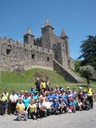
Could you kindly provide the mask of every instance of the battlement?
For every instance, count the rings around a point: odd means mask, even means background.
[[[41,47],[36,45],[30,44],[25,44],[21,42],[19,42],[10,38],[0,38],[0,43],[4,45],[9,45],[15,48],[15,47],[24,49],[29,50],[34,50],[40,52],[52,53],[51,54],[53,53],[53,50],[51,49]],[[37,40],[38,40],[38,39],[37,38]]]
[[[62,74],[65,74],[65,79],[67,74],[67,80],[71,80],[77,81],[75,77],[77,77],[76,76],[69,72],[68,68],[74,69],[74,59],[73,61],[71,57],[70,59],[69,45],[68,42],[68,38],[66,34],[63,29],[60,37],[54,34],[53,30],[55,29],[50,25],[50,24],[48,20],[44,23],[46,24],[41,28],[41,34],[42,34],[40,38],[33,38],[35,37],[32,33],[30,27],[28,27],[28,29],[26,33],[24,34],[23,39],[24,37],[24,42],[17,41],[10,38],[4,37],[5,38],[0,38],[0,70],[14,70],[18,71],[27,70],[36,67],[45,68],[49,68],[54,69],[58,72],[62,72]],[[55,65],[54,63],[55,61]]]
[[[52,70],[53,66],[53,50],[51,49],[41,47],[37,45],[29,44],[25,44],[21,42],[19,42],[9,38],[0,38],[0,70],[2,66],[2,70],[12,70],[10,71],[15,70],[25,70],[33,68],[37,66],[38,67],[42,67],[51,68]]]
[[[51,53],[52,55],[53,51],[52,49],[45,48],[38,46],[30,44],[25,44],[25,46],[22,46],[25,48],[29,50],[34,50],[40,52],[42,52]]]

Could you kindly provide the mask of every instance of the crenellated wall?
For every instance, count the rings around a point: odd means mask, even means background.
[[[24,68],[24,70],[31,69],[33,67],[39,67],[44,68],[42,67],[53,69],[53,51],[50,49],[44,48],[37,46],[29,44],[25,44],[25,45],[16,41],[10,40],[10,42],[7,38],[6,40],[1,39],[0,40],[2,40],[2,43],[0,43],[0,47],[1,55],[0,55],[1,57],[0,66],[2,70],[13,70],[19,68],[17,67],[22,68]]]
[[[70,72],[69,68],[74,69],[74,61],[71,57],[70,59],[70,52],[69,47],[68,38],[66,34],[63,29],[61,36],[59,37],[55,35],[53,31],[54,29],[47,20],[45,24],[41,29],[41,37],[39,38],[35,38],[35,37],[32,33],[30,27],[28,27],[28,29],[26,33],[24,34],[23,39],[24,37],[24,42],[19,42],[10,38],[0,38],[0,70],[9,70],[14,71],[12,70],[20,71],[27,70],[35,67],[44,68],[55,70],[59,73],[65,77],[65,79],[70,81],[77,82],[82,82],[82,80],[78,78],[71,70]]]

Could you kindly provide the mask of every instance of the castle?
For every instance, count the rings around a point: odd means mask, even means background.
[[[30,27],[28,27],[28,29],[26,33],[25,33],[23,37],[25,42],[21,43],[15,40],[6,38],[0,38],[0,70],[11,70],[9,71],[18,70],[26,70],[37,67],[49,69],[53,69],[64,76],[66,80],[73,82],[82,82],[81,78],[76,75],[72,70],[74,70],[74,61],[70,56],[70,52],[69,48],[68,37],[64,31],[63,29],[60,37],[56,36],[53,31],[54,29],[51,25],[47,19],[43,27],[42,25],[41,32],[41,37],[39,38],[35,38],[35,37],[32,33]]]

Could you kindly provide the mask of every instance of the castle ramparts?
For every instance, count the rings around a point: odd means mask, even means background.
[[[28,29],[26,33],[24,35],[24,42],[19,42],[15,40],[9,38],[3,37],[5,38],[0,38],[0,70],[8,70],[12,71],[15,70],[19,71],[26,70],[36,67],[51,69],[53,70],[56,69],[57,72],[59,69],[60,68],[56,68],[57,67],[63,67],[69,70],[70,68],[74,70],[74,61],[70,56],[70,51],[69,46],[68,37],[64,31],[63,29],[60,37],[56,36],[53,31],[54,29],[50,24],[48,20],[44,23],[46,24],[41,28],[41,37],[39,38],[35,38],[35,37],[32,33],[30,27],[28,27]],[[55,69],[54,67],[54,60],[56,60],[57,61]],[[71,77],[72,73],[71,74],[69,78]],[[64,69],[63,72],[65,71]],[[66,71],[67,73],[67,70]]]

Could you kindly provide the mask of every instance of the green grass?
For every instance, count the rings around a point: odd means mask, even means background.
[[[54,71],[50,70],[41,69],[35,68],[37,69],[33,69],[25,71],[21,73],[22,72],[17,72],[13,71],[13,72],[6,71],[2,71],[1,74],[0,90],[1,93],[4,89],[5,88],[7,88],[9,91],[10,92],[15,89],[15,90],[20,91],[21,89],[25,90],[29,90],[31,86],[35,87],[34,83],[35,83],[36,78],[39,77],[40,79],[44,79],[45,81],[46,77],[48,77],[50,81],[52,86],[55,86],[57,84],[61,84],[59,85],[66,83],[66,82],[62,76],[58,74]]]
[[[0,81],[1,79],[0,86],[0,93],[6,88],[7,88],[9,93],[11,93],[13,89],[14,90],[18,91],[23,90],[28,90],[32,87],[31,86],[35,87],[34,83],[35,83],[36,78],[39,77],[40,79],[44,79],[45,81],[46,77],[48,77],[52,86],[60,85],[64,86],[65,90],[67,87],[67,86],[71,86],[69,87],[71,88],[75,87],[77,90],[79,85],[80,86],[86,85],[86,83],[84,84],[68,83],[70,82],[65,81],[65,79],[60,75],[55,72],[56,71],[42,69],[36,68],[34,69],[28,70],[21,73],[22,72],[14,72],[16,71],[11,72],[7,71],[3,71],[1,72],[1,76]],[[96,82],[91,82],[91,83],[93,87],[95,91],[96,89]]]
[[[51,81],[55,84],[57,83],[57,84],[61,82],[61,84],[63,80],[65,82],[64,78],[60,75],[58,74],[54,71],[50,70],[40,69],[36,68],[36,69],[27,70],[27,71],[20,73],[21,72],[16,72],[12,71],[14,72],[5,71],[1,72],[1,82],[4,83],[19,83],[24,84],[25,83],[29,84],[34,83],[36,78],[39,77],[41,79],[46,79],[47,76],[50,80]]]

